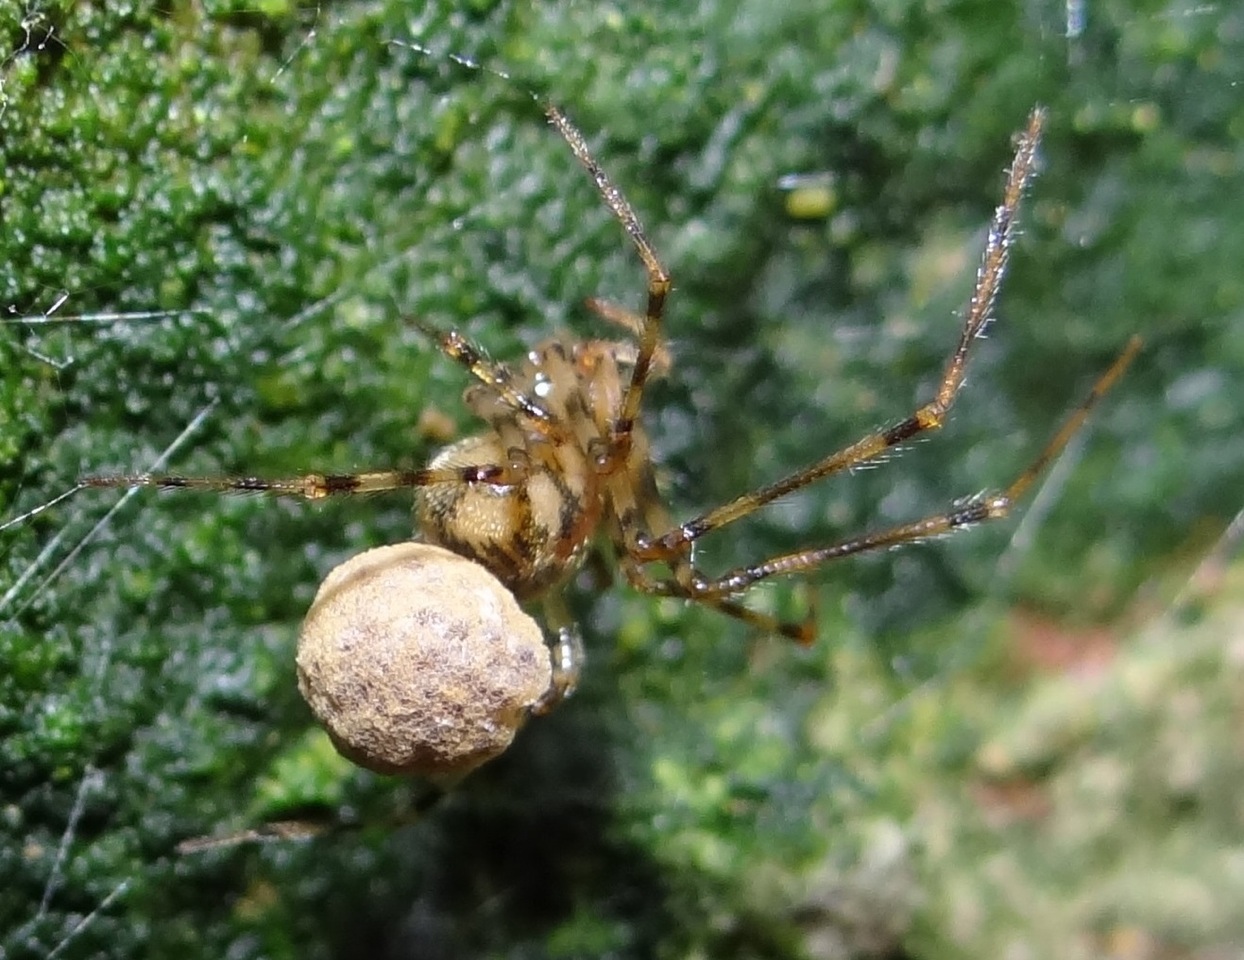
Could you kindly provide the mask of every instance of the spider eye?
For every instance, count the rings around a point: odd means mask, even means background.
[[[461,776],[504,751],[551,681],[550,655],[539,627],[519,606],[511,593],[484,567],[438,546],[410,542],[366,551],[333,569],[323,582],[303,624],[298,643],[297,666],[300,691],[338,749],[347,758],[378,773]]]

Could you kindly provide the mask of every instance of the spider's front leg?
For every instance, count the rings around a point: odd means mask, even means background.
[[[775,500],[836,473],[873,460],[920,434],[941,429],[964,381],[966,366],[971,347],[992,319],[992,311],[1005,274],[1016,231],[1021,200],[1036,171],[1038,150],[1046,111],[1039,106],[1031,112],[1025,130],[1019,135],[1016,152],[1008,173],[1001,204],[997,206],[957,344],[947,362],[935,396],[894,426],[875,432],[775,482],[749,492],[676,527],[640,546],[639,558],[644,561],[668,561],[704,535],[739,520]]]
[[[927,539],[979,523],[1006,518],[1024,497],[1043,472],[1084,424],[1093,408],[1114,385],[1134,359],[1142,344],[1141,338],[1134,336],[1108,369],[1100,376],[1089,393],[1048,442],[1036,459],[1005,489],[972,497],[946,511],[909,523],[846,539],[830,545],[777,556],[759,563],[740,567],[714,578],[698,578],[691,583],[674,580],[661,583],[657,591],[715,605],[759,582],[773,577],[808,573],[830,562],[847,556]]]
[[[643,391],[655,365],[659,365],[662,346],[662,331],[665,303],[672,286],[671,276],[657,255],[638,216],[622,192],[605,172],[590,151],[581,132],[557,106],[546,102],[541,104],[549,121],[556,128],[593,181],[600,195],[621,225],[638,253],[647,274],[647,292],[646,309],[638,330],[639,346],[619,412],[613,423],[610,454],[614,469],[629,458],[642,401]],[[634,322],[605,306],[596,310],[608,318],[627,326]]]
[[[993,308],[1005,273],[1017,225],[1020,202],[1033,175],[1045,114],[1040,106],[1031,112],[1026,129],[1020,134],[1001,203],[996,209],[958,342],[949,359],[934,397],[894,426],[869,433],[855,443],[777,481],[747,493],[676,527],[648,516],[648,530],[666,530],[662,535],[649,537],[633,523],[627,524],[625,569],[632,584],[647,593],[682,597],[706,604],[745,621],[805,640],[812,635],[776,625],[737,603],[733,597],[755,583],[776,576],[806,573],[838,558],[939,535],[980,522],[1006,517],[1084,422],[1091,409],[1123,373],[1141,347],[1138,337],[1131,341],[1033,463],[1005,490],[971,499],[946,511],[914,522],[847,539],[825,547],[806,549],[741,567],[717,577],[705,577],[692,564],[691,550],[701,537],[746,516],[777,499],[824,478],[873,459],[920,434],[940,429],[962,385],[970,348],[992,318]],[[651,577],[643,568],[650,563],[665,564],[671,572],[667,578]]]

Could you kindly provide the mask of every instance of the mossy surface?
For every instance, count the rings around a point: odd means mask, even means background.
[[[549,336],[599,332],[584,296],[638,303],[644,281],[633,250],[525,89],[563,104],[638,211],[676,278],[666,320],[676,369],[652,391],[646,415],[675,514],[686,517],[907,412],[930,392],[953,339],[1016,131],[1036,101],[1051,112],[1042,161],[1002,301],[948,429],[885,466],[834,479],[708,541],[699,557],[710,570],[925,514],[1014,477],[1132,332],[1147,348],[1021,520],[829,568],[814,580],[821,639],[808,651],[754,637],[711,612],[580,583],[570,592],[591,652],[584,690],[416,825],[181,857],[178,841],[302,813],[381,820],[410,800],[411,787],[352,770],[327,748],[294,688],[293,637],[322,574],[350,553],[410,536],[409,499],[397,495],[312,506],[244,497],[85,492],[0,535],[0,943],[5,957],[793,957],[1070,955],[1137,949],[1199,957],[1240,942],[1238,756],[1240,616],[1230,603],[1173,618],[1172,598],[1239,506],[1244,462],[1244,14],[1232,6],[1099,5],[1070,39],[1060,6],[725,2],[663,4],[331,3],[16,4],[0,3],[0,517],[13,517],[70,488],[81,473],[149,470],[270,475],[422,464],[434,446],[419,418],[435,411],[471,430],[459,401],[465,378],[401,317],[461,328],[503,359]],[[807,597],[781,584],[748,599],[796,615]],[[407,41],[508,71],[515,83],[413,51]],[[1085,637],[1098,657],[1085,696]]]

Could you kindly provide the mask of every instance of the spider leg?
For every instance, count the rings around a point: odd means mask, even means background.
[[[557,419],[553,413],[515,387],[513,374],[508,367],[489,358],[483,349],[456,330],[443,331],[415,317],[407,317],[406,321],[432,340],[445,355],[465,368],[508,408],[526,417],[535,428],[546,435],[558,432]]]
[[[573,694],[578,685],[585,658],[585,649],[580,629],[571,616],[563,598],[559,593],[553,592],[543,600],[544,622],[556,632],[556,639],[551,648],[552,675],[550,687],[531,709],[533,715],[540,716],[548,713]]]
[[[261,493],[317,500],[336,495],[366,494],[441,484],[485,483],[500,486],[507,486],[520,482],[527,474],[522,464],[479,464],[415,470],[390,470],[348,474],[309,474],[285,478],[185,476],[140,474],[89,476],[79,480],[78,488],[124,488],[144,486],[171,489],[186,489],[232,493]]]
[[[660,349],[664,304],[671,287],[671,277],[654,250],[637,215],[621,190],[613,182],[593,156],[581,132],[559,107],[528,88],[525,93],[538,105],[591,177],[600,195],[622,226],[636,249],[647,273],[647,306],[638,335],[639,347],[630,382],[611,432],[611,451],[608,459],[614,470],[627,460],[635,424],[638,417],[644,387]],[[466,69],[487,72],[513,85],[514,79],[503,71],[484,66],[467,57],[450,53],[447,59]],[[434,52],[416,43],[391,41],[423,55],[436,57]]]
[[[320,837],[339,835],[379,826],[392,830],[418,822],[445,799],[449,791],[449,784],[430,782],[427,788],[415,795],[408,808],[389,816],[370,821],[358,820],[347,821],[335,820],[330,817],[311,817],[267,822],[254,827],[227,834],[192,837],[179,842],[175,848],[178,855],[195,854],[253,844],[307,840]]]
[[[644,443],[634,451],[646,456],[637,463],[633,460],[626,470],[612,478],[614,502],[629,506],[617,512],[615,540],[620,544],[619,563],[628,582],[635,590],[655,595],[686,597],[695,584],[705,579],[694,570],[688,551],[669,559],[673,577],[664,581],[650,576],[635,556],[634,543],[645,530],[669,528],[669,516],[660,499],[652,466]],[[810,603],[807,615],[801,622],[786,621],[749,608],[725,596],[696,598],[703,603],[747,624],[762,635],[780,635],[809,646],[815,639],[816,610],[814,602]]]
[[[73,492],[89,487],[152,487],[236,493],[261,493],[317,500],[336,495],[365,494],[446,484],[485,483],[497,486],[507,486],[522,482],[528,475],[527,465],[516,462],[505,464],[476,464],[427,468],[418,470],[386,470],[349,474],[311,474],[282,478],[210,476],[195,477],[147,474],[90,476],[82,478]],[[556,442],[571,442],[572,438],[564,424],[550,411],[518,389],[508,368],[489,359],[484,351],[456,330],[445,332],[410,316],[408,321],[431,338],[446,355],[464,367],[504,406],[518,414],[538,432]]]
[[[724,595],[699,594],[695,592],[697,584],[709,582],[698,574],[693,577],[690,588],[676,578],[665,580],[649,578],[639,565],[628,559],[622,563],[628,582],[633,588],[650,595],[676,597],[694,600],[746,624],[761,635],[782,636],[808,647],[815,641],[817,614],[814,595],[804,618],[799,621],[788,621],[750,608]]]
[[[585,300],[585,306],[607,321],[623,328],[636,337],[640,336],[645,322],[645,318],[618,304],[600,298],[590,297]],[[653,357],[650,376],[664,376],[672,366],[672,359],[668,346],[663,342],[659,342]]]
[[[782,479],[742,495],[643,544],[639,550],[643,561],[666,560],[709,532],[717,530],[798,489],[872,459],[922,433],[940,429],[963,383],[966,364],[972,344],[991,320],[993,307],[1004,276],[1017,226],[1019,207],[1025,190],[1035,174],[1037,152],[1046,112],[1039,106],[1031,112],[1025,130],[1019,135],[1016,152],[1008,173],[1002,201],[995,211],[958,342],[948,361],[935,397],[896,425],[876,431],[850,445]]]
[[[740,567],[712,579],[698,579],[689,585],[676,579],[664,582],[662,591],[696,600],[714,600],[732,595],[760,581],[775,576],[805,573],[842,557],[933,537],[978,523],[1007,517],[1038,477],[1082,426],[1093,408],[1118,380],[1133,360],[1141,345],[1140,337],[1133,337],[1113,363],[1099,378],[1090,392],[1047,443],[1038,456],[1011,484],[1001,491],[982,494],[955,505],[950,510],[909,523],[843,540],[829,546],[803,550],[774,557],[757,564]]]
[[[613,212],[634,245],[647,273],[647,297],[646,310],[638,332],[639,348],[624,397],[611,431],[611,461],[616,465],[624,463],[628,457],[641,404],[643,390],[659,354],[665,301],[671,288],[671,276],[660,261],[648,238],[641,222],[622,192],[607,175],[591,153],[581,132],[556,105],[540,101],[548,120],[558,131],[594,182],[601,197]]]
[[[781,636],[794,641],[802,646],[811,646],[816,638],[817,609],[813,599],[803,620],[796,622],[783,620],[751,609],[735,601],[723,598],[706,598],[703,602],[722,613],[744,622],[760,634],[766,636]],[[809,596],[814,598],[814,594],[809,590]]]

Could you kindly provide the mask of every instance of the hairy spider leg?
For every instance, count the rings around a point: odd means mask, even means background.
[[[482,348],[456,330],[443,331],[411,315],[404,319],[436,344],[445,355],[465,368],[507,408],[527,418],[533,428],[546,435],[555,435],[560,439],[564,434],[557,418],[552,412],[515,387],[513,375],[509,368],[490,359]]]
[[[1007,517],[1043,471],[1064,448],[1073,435],[1081,429],[1093,408],[1114,385],[1134,359],[1142,344],[1140,337],[1134,335],[1123,350],[1029,466],[1005,490],[977,495],[964,501],[945,512],[861,536],[848,538],[828,546],[803,550],[774,557],[757,564],[742,566],[712,579],[699,579],[690,586],[673,579],[658,583],[650,592],[699,600],[727,597],[770,577],[806,573],[834,560],[851,555],[934,537],[975,524]]]
[[[508,485],[519,482],[524,477],[519,467],[511,465],[489,464],[409,470],[386,470],[347,474],[326,474],[314,473],[282,478],[219,476],[189,476],[144,474],[87,476],[78,481],[81,488],[150,487],[236,493],[258,493],[318,500],[337,495],[366,494],[441,484],[482,483]]]
[[[448,53],[448,60],[466,69],[494,75],[526,94],[544,113],[547,119],[556,129],[593,181],[599,194],[621,225],[635,248],[647,274],[647,295],[646,308],[637,333],[639,345],[628,385],[618,413],[610,427],[609,449],[601,466],[605,472],[621,470],[628,457],[642,403],[643,390],[655,366],[662,363],[662,330],[665,303],[672,286],[671,276],[654,249],[638,216],[621,190],[612,180],[592,154],[581,131],[558,106],[531,89],[520,86],[509,73],[482,64],[460,54]],[[402,41],[391,42],[426,56],[437,57],[435,52],[419,44]],[[609,305],[605,305],[605,317],[628,327],[629,311],[617,311],[609,315]]]
[[[598,298],[589,298],[587,306],[603,318],[632,332],[640,342],[631,377],[611,430],[611,450],[601,469],[610,477],[609,488],[618,528],[615,535],[622,548],[621,565],[629,582],[644,590],[651,582],[643,570],[640,552],[653,530],[667,530],[672,526],[659,498],[645,440],[639,440],[643,449],[635,450],[637,437],[643,437],[637,426],[644,386],[652,375],[661,375],[671,364],[662,336],[664,305],[671,287],[671,276],[660,261],[634,208],[592,155],[581,132],[557,106],[535,97],[551,123],[565,140],[634,245],[647,273],[647,309],[642,318],[625,308]],[[814,638],[813,611],[800,623],[791,623],[751,609],[724,597],[703,597],[704,603],[765,633],[782,635],[806,644]],[[660,557],[671,565],[676,580],[689,584],[698,579],[686,549]]]
[[[662,349],[661,340],[665,302],[672,287],[671,276],[656,253],[638,216],[625,196],[593,156],[582,133],[559,107],[533,90],[520,86],[507,72],[486,66],[460,54],[448,53],[448,60],[466,69],[490,74],[499,78],[523,92],[535,102],[558,132],[594,182],[599,194],[622,226],[639,255],[647,275],[647,299],[645,313],[637,333],[639,347],[625,395],[610,430],[610,449],[602,466],[608,471],[621,469],[628,457],[641,405],[644,388]],[[435,52],[419,44],[402,41],[391,42],[426,56],[437,57]]]
[[[544,596],[542,607],[545,625],[554,631],[556,638],[550,646],[552,674],[550,687],[531,708],[531,714],[538,716],[547,714],[572,695],[578,685],[586,655],[582,635],[567,606],[560,590],[554,590]]]
[[[828,476],[873,459],[924,432],[940,429],[963,383],[966,364],[972,344],[992,319],[992,310],[1005,273],[1017,225],[1019,207],[1025,190],[1035,174],[1037,152],[1045,116],[1044,108],[1037,107],[1030,113],[1025,130],[1020,134],[1014,158],[1009,170],[1002,202],[995,211],[958,342],[946,366],[935,398],[894,426],[875,431],[852,444],[784,478],[744,494],[672,529],[648,542],[638,544],[636,551],[641,562],[668,561],[701,537],[738,520],[777,499]]]
[[[591,153],[581,132],[556,105],[537,98],[551,124],[555,127],[594,182],[601,197],[621,224],[643,263],[647,276],[647,295],[646,310],[638,336],[639,348],[620,409],[612,425],[610,460],[616,470],[629,459],[636,422],[640,411],[643,391],[661,347],[664,306],[672,283],[670,274],[660,261],[638,217],[620,189],[612,181]]]
[[[411,470],[382,470],[345,474],[327,474],[315,473],[283,478],[138,474],[89,476],[81,478],[74,492],[85,488],[141,486],[234,493],[260,493],[314,500],[340,495],[367,494],[442,484],[480,483],[504,486],[520,483],[527,475],[526,465],[517,461],[506,464],[484,464]],[[465,368],[504,405],[525,418],[536,431],[561,439],[569,436],[553,414],[515,388],[507,368],[490,360],[483,350],[457,331],[443,332],[415,318],[405,319],[429,337],[445,355]]]
[[[368,820],[335,820],[328,816],[316,816],[267,822],[255,827],[220,835],[208,835],[188,838],[177,843],[175,850],[178,855],[196,854],[251,844],[278,842],[303,841],[328,836],[338,836],[360,830],[381,827],[393,830],[416,823],[438,806],[447,797],[452,784],[442,784],[429,779],[424,789],[415,794],[408,808],[383,818]]]
[[[788,621],[750,608],[725,596],[694,596],[697,601],[744,623],[762,635],[779,635],[806,646],[816,639],[816,615],[815,594],[810,591],[807,614],[799,622]],[[620,556],[620,565],[629,584],[636,589],[650,594],[688,596],[695,583],[702,579],[693,567],[689,550],[672,557],[668,562],[672,575],[669,582],[680,584],[681,592],[667,592],[664,588],[667,581],[652,577],[632,552],[623,549]],[[668,529],[670,525],[669,515],[659,495],[651,462],[638,467],[635,474],[631,475],[631,488],[642,511],[643,529]],[[617,522],[638,530],[639,526],[632,517],[621,515]],[[626,540],[619,529],[614,538],[625,546]]]

